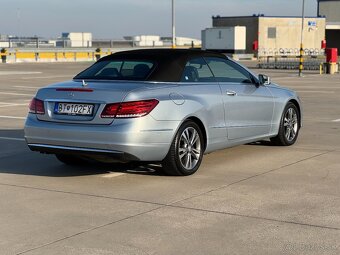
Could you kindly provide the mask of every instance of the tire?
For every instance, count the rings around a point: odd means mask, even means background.
[[[55,155],[58,160],[67,165],[74,166],[80,165],[84,165],[85,164],[85,160],[83,160],[80,158],[76,156],[64,154],[57,154]]]
[[[288,146],[293,145],[296,141],[297,140],[300,128],[300,115],[298,110],[295,104],[289,102],[286,106],[283,112],[280,123],[278,135],[275,137],[271,138],[271,142],[275,145],[282,146]]]
[[[162,163],[163,170],[166,174],[174,176],[185,176],[190,175],[196,172],[200,166],[203,157],[204,143],[202,131],[196,123],[190,120],[186,120],[179,129],[172,143],[168,153]]]

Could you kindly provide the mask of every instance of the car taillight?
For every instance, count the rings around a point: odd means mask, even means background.
[[[106,105],[104,109],[101,114],[101,117],[104,118],[114,118],[116,115],[118,109],[120,105],[120,103],[113,103],[115,104],[110,104]]]
[[[146,116],[148,114],[156,107],[159,102],[158,100],[154,99],[150,100],[146,100],[129,102],[117,103],[110,104],[106,105],[101,115],[102,118],[134,118]]]
[[[29,112],[35,114],[45,114],[44,101],[40,100],[36,98],[33,98],[30,103],[29,106]]]

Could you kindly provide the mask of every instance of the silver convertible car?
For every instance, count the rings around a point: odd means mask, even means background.
[[[40,89],[30,103],[28,116],[25,125],[25,137],[28,145],[31,150],[54,155],[65,164],[75,164],[86,161],[118,162],[160,162],[165,172],[170,175],[190,175],[197,171],[202,161],[203,155],[219,149],[266,139],[270,139],[274,144],[288,146],[294,144],[298,136],[302,114],[300,100],[294,91],[271,83],[269,78],[264,75],[257,76],[247,69],[222,54],[198,50],[170,49],[149,49],[120,52],[102,58],[90,67],[77,75],[70,81],[54,84]]]

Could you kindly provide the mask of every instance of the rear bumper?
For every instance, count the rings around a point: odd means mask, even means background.
[[[88,155],[93,154],[108,156],[123,161],[160,161],[164,159],[168,152],[173,138],[179,124],[177,121],[156,121],[150,116],[146,116],[142,118],[115,120],[113,124],[109,125],[93,125],[77,124],[57,123],[37,120],[35,115],[29,114],[24,127],[26,141],[31,150],[46,153],[67,153]]]
[[[104,156],[108,158],[122,162],[136,161],[140,161],[140,159],[130,154],[118,151],[113,151],[96,149],[84,148],[70,147],[39,144],[27,144],[30,149],[30,150],[48,154],[68,154],[72,155],[93,156],[98,156],[96,155]]]

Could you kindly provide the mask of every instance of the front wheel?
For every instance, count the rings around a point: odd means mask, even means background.
[[[185,121],[179,129],[172,143],[169,151],[166,157],[163,161],[162,164],[164,172],[170,175],[182,176],[194,174],[198,169],[201,163],[203,157],[204,143],[203,136],[202,132],[199,127],[195,122],[189,120]]]
[[[276,145],[284,146],[288,146],[293,145],[296,141],[299,133],[300,125],[300,117],[299,112],[295,104],[289,102],[286,106],[283,112],[280,123],[279,132],[277,136],[272,138],[271,137],[271,142]]]

